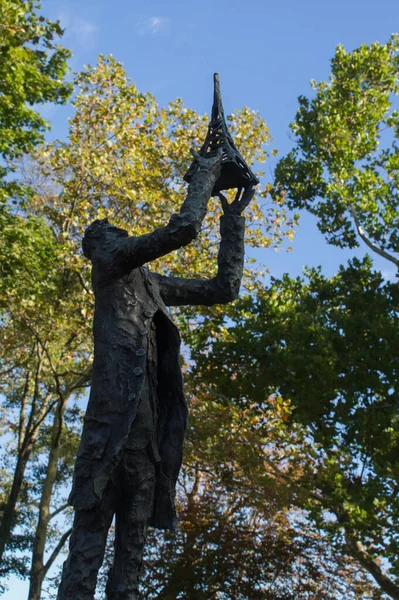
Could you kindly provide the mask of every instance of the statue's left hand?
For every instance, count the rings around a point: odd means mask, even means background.
[[[224,195],[219,192],[218,196],[221,202],[224,214],[230,214],[241,215],[252,199],[254,195],[255,191],[255,186],[250,186],[244,190],[242,194],[242,188],[239,188],[233,202],[229,203]]]

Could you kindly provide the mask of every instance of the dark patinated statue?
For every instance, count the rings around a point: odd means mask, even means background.
[[[187,197],[178,214],[174,214],[167,225],[148,234],[135,237],[103,220],[94,221],[85,232],[82,251],[92,261],[92,280],[95,297],[94,338],[94,363],[92,384],[75,471],[70,501],[76,512],[70,543],[70,553],[65,565],[57,600],[93,600],[98,572],[103,560],[108,530],[116,514],[116,527],[114,565],[109,577],[106,591],[108,600],[134,600],[138,598],[138,576],[144,547],[146,526],[174,529],[176,524],[175,487],[181,463],[187,416],[179,358],[180,336],[167,311],[166,306],[227,303],[238,295],[243,270],[245,221],[242,212],[253,196],[253,186],[249,185],[242,195],[240,189],[231,205],[216,188],[222,171],[223,147],[214,154],[195,155]],[[216,189],[221,200],[224,214],[221,218],[221,240],[218,258],[218,271],[213,279],[203,280],[169,277],[150,272],[144,264],[190,243],[199,233],[209,199]]]

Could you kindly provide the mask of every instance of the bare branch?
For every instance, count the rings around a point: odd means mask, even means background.
[[[393,256],[387,252],[379,248],[375,244],[370,241],[365,232],[360,224],[355,208],[353,206],[349,206],[352,215],[359,235],[369,248],[377,254],[393,263],[399,268],[399,259],[397,259]]]
[[[383,571],[380,566],[371,556],[366,550],[361,542],[356,540],[348,534],[346,536],[347,547],[351,555],[361,564],[363,568],[367,570],[385,593],[395,600],[399,600],[399,585],[392,581]]]
[[[64,503],[57,509],[52,512],[49,516],[49,521],[51,520],[66,509],[69,505],[68,503]]]
[[[26,412],[27,401],[29,390],[31,376],[31,372],[28,369],[25,382],[24,390],[21,401],[21,405],[19,422],[18,435],[18,452],[20,452],[22,448],[23,441],[25,434],[26,424],[25,420]]]
[[[48,560],[44,566],[44,574],[46,574],[54,562],[65,543],[70,535],[72,531],[72,527],[63,534],[58,543],[51,554]]]
[[[77,272],[80,283],[82,287],[86,293],[92,296],[93,294],[93,293],[86,285],[82,276],[80,272]]]

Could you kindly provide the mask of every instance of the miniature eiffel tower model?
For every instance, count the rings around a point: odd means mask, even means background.
[[[237,149],[229,132],[226,124],[220,90],[219,74],[214,73],[214,96],[211,119],[208,128],[208,133],[199,153],[202,157],[210,157],[215,156],[219,148],[222,148],[222,165],[221,174],[215,184],[212,195],[215,195],[222,190],[226,190],[234,188],[245,188],[259,183],[258,179],[251,171]],[[189,183],[198,166],[194,160],[184,177],[184,180]]]

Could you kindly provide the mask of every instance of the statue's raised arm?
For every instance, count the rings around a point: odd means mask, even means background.
[[[193,151],[195,168],[188,190],[187,196],[181,207],[180,212],[172,215],[167,225],[159,228],[150,233],[139,236],[128,236],[127,232],[110,224],[107,219],[94,221],[86,231],[82,245],[85,256],[93,262],[93,266],[108,272],[109,276],[120,277],[128,273],[132,270],[188,244],[198,236],[214,186],[221,173],[222,155],[221,149],[215,156],[206,158]]]
[[[218,256],[217,272],[215,277],[211,279],[193,279],[165,276],[154,273],[149,273],[150,279],[157,283],[162,298],[166,306],[181,305],[205,305],[222,304],[232,301],[238,296],[243,272],[244,254],[245,218],[242,214],[254,195],[254,187],[250,186],[243,192],[239,189],[233,202],[229,204],[225,197],[219,191],[218,195],[222,203],[223,215],[220,220],[220,229],[221,239]]]

